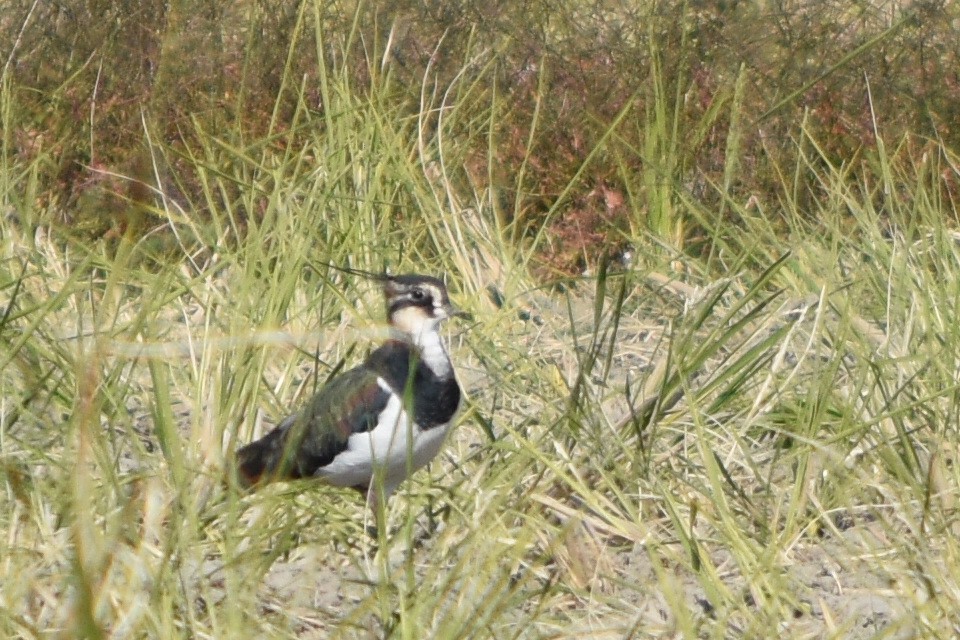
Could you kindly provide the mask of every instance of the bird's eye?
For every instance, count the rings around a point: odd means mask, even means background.
[[[425,294],[422,290],[414,289],[411,293],[412,299],[417,301],[425,299]]]

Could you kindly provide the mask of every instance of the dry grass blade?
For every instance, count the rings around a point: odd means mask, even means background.
[[[895,139],[884,131],[913,76],[947,77],[956,47],[944,34],[950,11],[918,6],[893,16],[873,3],[806,3],[772,14],[740,2],[585,6],[415,7],[303,3],[290,10],[242,3],[199,12],[146,3],[134,14],[108,2],[93,23],[67,5],[17,0],[0,17],[10,47],[0,81],[0,628],[1,637],[170,638],[528,638],[957,637],[960,564],[960,393],[960,244],[955,230],[958,169],[953,132]],[[446,273],[452,299],[475,319],[444,330],[467,401],[442,454],[398,490],[377,541],[364,531],[366,505],[353,493],[309,482],[279,484],[248,496],[225,481],[237,443],[263,433],[384,337],[382,296],[366,274]],[[923,124],[949,120],[952,87],[941,82],[937,93],[923,92]],[[891,65],[916,54],[922,75]],[[138,60],[128,79],[111,65]],[[840,93],[823,82],[854,78]],[[760,112],[764,129],[744,127]],[[869,79],[868,105],[856,87]]]

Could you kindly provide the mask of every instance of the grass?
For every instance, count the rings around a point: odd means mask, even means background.
[[[494,70],[477,54],[446,87],[425,76],[415,106],[393,100],[399,87],[382,51],[363,41],[369,83],[359,88],[350,65],[322,62],[314,77],[281,73],[283,91],[298,95],[293,109],[281,105],[263,134],[193,120],[184,144],[169,145],[144,117],[141,170],[109,178],[125,186],[131,222],[99,237],[64,233],[56,221],[71,213],[42,193],[44,167],[56,163],[56,147],[19,155],[8,137],[28,119],[6,73],[0,111],[5,138],[0,173],[0,567],[0,629],[5,636],[35,638],[570,637],[832,637],[955,637],[960,620],[957,435],[958,249],[951,184],[958,176],[957,156],[947,145],[910,136],[888,140],[874,119],[876,144],[841,162],[806,119],[792,123],[790,153],[747,158],[741,126],[759,115],[745,98],[742,75],[687,138],[680,135],[683,98],[655,66],[645,87],[651,108],[616,111],[544,216],[561,221],[592,166],[608,159],[623,182],[631,218],[619,231],[630,260],[584,244],[584,274],[544,279],[536,261],[557,239],[525,217],[528,173],[537,165],[531,133],[513,199],[474,179],[468,145],[486,144],[486,175],[496,175],[503,99],[482,80]],[[369,512],[355,494],[301,482],[242,496],[222,482],[231,452],[297,407],[339,367],[354,364],[381,335],[381,301],[374,284],[324,268],[324,264],[449,274],[454,300],[476,319],[447,327],[449,344],[467,395],[458,426],[437,461],[407,482],[390,503],[391,534],[374,543],[363,532]],[[352,62],[359,31],[331,43],[308,2],[292,20],[291,47],[344,47],[334,59]],[[718,181],[684,182],[693,152],[719,122],[728,121]],[[735,176],[760,162],[776,188],[744,197]],[[644,144],[634,147],[622,127],[635,124]],[[681,252],[686,225],[697,229],[698,239]],[[661,160],[638,174],[636,160]],[[640,212],[663,214],[646,225]]]

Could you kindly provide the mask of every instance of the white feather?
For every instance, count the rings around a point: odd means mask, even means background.
[[[334,485],[351,487],[371,485],[376,473],[382,473],[385,496],[390,494],[412,472],[426,465],[440,450],[449,424],[440,425],[424,431],[410,420],[407,412],[403,410],[401,399],[382,378],[378,378],[378,385],[391,396],[384,410],[378,415],[376,427],[368,432],[353,434],[348,438],[347,447],[328,464],[317,471],[317,475]]]
[[[426,330],[416,335],[414,341],[421,349],[421,357],[424,364],[439,377],[444,377],[450,374],[452,370],[452,366],[448,355],[445,349],[441,337],[434,326],[431,330]]]

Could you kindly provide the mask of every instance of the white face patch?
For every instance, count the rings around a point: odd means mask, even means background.
[[[445,316],[433,317],[425,308],[414,306],[406,306],[398,310],[392,315],[391,320],[392,324],[399,330],[409,334],[415,338],[423,333],[435,330],[438,323]]]

